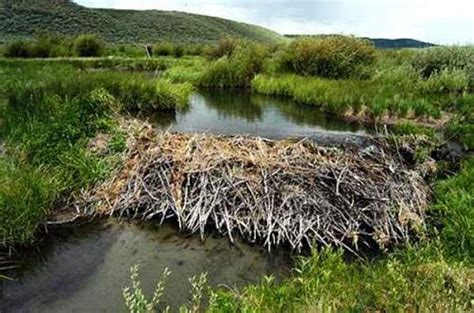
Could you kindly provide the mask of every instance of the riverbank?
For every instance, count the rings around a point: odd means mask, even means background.
[[[85,192],[104,182],[120,169],[127,146],[128,133],[121,129],[119,121],[132,110],[155,111],[165,108],[169,111],[186,110],[188,96],[191,91],[190,84],[177,83],[171,77],[173,66],[167,68],[158,76],[137,72],[108,70],[100,71],[81,70],[71,65],[50,65],[39,62],[25,63],[19,61],[8,66],[2,66],[0,86],[7,102],[2,109],[2,135],[5,139],[6,153],[0,160],[0,225],[2,246],[9,249],[23,245],[34,245],[51,213],[58,208],[72,203]],[[336,310],[416,310],[461,311],[471,309],[472,274],[473,208],[472,181],[474,164],[471,157],[466,157],[458,174],[443,170],[443,161],[438,163],[440,171],[436,175],[449,175],[443,180],[428,181],[434,185],[435,195],[426,210],[426,224],[421,235],[399,247],[381,253],[376,260],[349,262],[336,250],[314,250],[311,257],[301,258],[292,277],[276,284],[271,278],[233,292],[214,288],[210,293],[212,300],[209,305],[210,311],[239,310],[263,311]],[[472,147],[470,117],[472,113],[469,93],[452,95],[448,93],[440,97],[440,102],[429,103],[428,112],[453,114],[450,121],[443,130],[445,139],[459,137],[467,148]],[[439,132],[430,130],[428,138],[424,130],[418,133],[419,127],[405,127],[398,134],[409,133],[409,137],[420,137],[428,144],[410,155],[415,163],[429,158]],[[310,81],[308,91],[313,90],[313,82],[326,84],[323,80],[297,77],[296,81]],[[186,78],[199,77],[195,69],[207,63],[201,59]],[[405,142],[397,135],[390,134],[395,148]],[[292,117],[305,122],[306,111]],[[345,81],[333,81],[328,85],[342,85]],[[452,106],[446,106],[446,99],[453,99]],[[373,167],[363,173],[374,172]]]

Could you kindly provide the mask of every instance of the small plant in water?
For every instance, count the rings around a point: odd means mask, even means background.
[[[167,268],[163,271],[161,279],[156,285],[152,300],[148,299],[143,290],[139,278],[139,265],[136,265],[131,268],[131,278],[132,286],[123,288],[123,296],[128,312],[133,313],[150,313],[157,312],[157,308],[163,295],[165,288],[165,280],[171,275],[171,271]],[[189,279],[192,290],[191,298],[188,306],[182,306],[179,308],[179,312],[184,313],[198,313],[202,305],[202,301],[204,292],[207,288],[207,273],[203,273],[198,276],[194,276]],[[163,312],[170,312],[170,307],[166,306],[163,310]]]
[[[207,282],[207,273],[202,273],[201,275],[190,278],[189,281],[192,287],[192,293],[191,297],[190,308],[181,308],[180,311],[188,313],[189,312],[198,312],[201,305],[203,296],[203,292],[206,286]]]
[[[162,294],[163,296],[165,282],[167,278],[171,273],[167,267],[163,272],[161,280],[157,284],[153,296],[152,300],[148,300],[142,288],[138,277],[139,275],[139,267],[140,266],[136,265],[131,268],[131,277],[132,287],[127,287],[123,289],[123,295],[125,302],[127,308],[130,313],[150,313],[155,312],[156,307],[159,305]],[[166,307],[165,312],[169,312],[169,307]]]

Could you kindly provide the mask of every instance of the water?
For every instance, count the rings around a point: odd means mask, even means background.
[[[190,107],[185,111],[176,113],[172,112],[160,112],[146,116],[154,125],[163,130],[168,130],[176,132],[205,132],[228,135],[237,134],[244,134],[274,139],[293,137],[311,137],[315,138],[328,136],[339,137],[361,136],[368,133],[360,124],[348,123],[321,112],[313,106],[298,105],[291,101],[272,97],[261,96],[243,92],[216,91],[208,92],[202,91],[193,95],[190,100]]]
[[[122,288],[130,284],[130,267],[137,263],[141,265],[140,278],[143,286],[150,296],[163,270],[168,267],[171,271],[163,301],[174,309],[188,301],[190,286],[188,278],[204,272],[208,272],[210,285],[215,286],[239,287],[259,280],[266,274],[284,275],[289,272],[290,264],[289,257],[282,252],[271,254],[266,253],[262,248],[248,245],[239,241],[233,246],[227,239],[210,234],[202,242],[199,236],[191,236],[178,232],[175,226],[171,225],[158,226],[153,224],[144,226],[137,223],[110,221],[106,224],[98,223],[79,228],[75,228],[73,232],[62,236],[58,234],[49,238],[39,252],[23,255],[25,264],[16,282],[0,281],[0,312],[125,312],[122,297]]]

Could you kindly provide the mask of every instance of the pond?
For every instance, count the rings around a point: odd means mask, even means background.
[[[241,286],[258,281],[269,273],[279,277],[287,275],[291,267],[290,257],[281,251],[270,254],[261,248],[237,242],[234,246],[225,238],[210,234],[202,242],[200,236],[186,236],[171,225],[158,226],[151,223],[143,225],[112,220],[76,228],[56,231],[42,244],[37,252],[22,254],[20,270],[14,274],[15,281],[0,281],[0,312],[121,312],[125,309],[122,297],[122,288],[129,284],[131,265],[141,264],[141,280],[147,292],[151,293],[163,270],[168,267],[173,273],[168,282],[163,301],[174,308],[188,301],[190,287],[188,281],[190,277],[207,271],[210,286]],[[160,129],[176,132],[209,132],[215,134],[244,134],[269,138],[308,137],[328,143],[364,138],[370,132],[357,124],[349,124],[322,113],[313,107],[295,105],[291,101],[236,92],[200,92],[192,95],[188,109],[176,113],[164,112],[143,116]]]
[[[252,94],[240,91],[201,91],[191,96],[189,108],[180,112],[158,112],[152,115],[143,116],[160,129],[176,132],[206,132],[227,135],[243,134],[273,139],[301,137],[310,137],[316,140],[339,141],[345,138],[362,137],[370,132],[361,125],[356,123],[348,123],[322,112],[313,106],[299,105],[289,100]]]
[[[63,230],[47,239],[39,251],[23,254],[23,268],[15,281],[0,282],[0,312],[125,312],[122,296],[122,288],[130,285],[130,267],[140,263],[140,281],[150,296],[164,269],[168,267],[172,274],[168,279],[163,300],[165,304],[175,308],[188,301],[190,286],[188,279],[193,276],[207,271],[209,284],[213,286],[237,287],[256,282],[268,273],[280,277],[290,271],[290,258],[282,252],[267,253],[260,247],[251,246],[238,241],[233,245],[226,239],[209,233],[203,240],[198,236],[189,236],[178,231],[175,225],[140,225],[135,222],[120,222],[112,219],[106,223],[100,222],[67,231]]]

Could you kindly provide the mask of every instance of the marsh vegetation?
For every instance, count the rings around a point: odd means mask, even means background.
[[[304,105],[340,118],[374,127],[387,125],[383,138],[394,151],[394,158],[411,168],[430,165],[417,173],[434,189],[423,210],[421,228],[407,227],[408,236],[387,246],[380,246],[376,257],[349,258],[350,253],[331,244],[323,249],[310,243],[305,246],[310,256],[298,257],[292,275],[279,282],[270,277],[259,283],[231,291],[217,288],[201,288],[200,292],[208,301],[207,309],[211,311],[325,311],[329,310],[436,311],[472,311],[473,269],[473,251],[474,163],[471,154],[474,142],[474,47],[435,47],[423,50],[379,51],[362,39],[336,36],[325,38],[302,38],[273,45],[265,45],[239,40],[223,39],[217,44],[205,47],[157,44],[154,58],[146,59],[143,47],[104,45],[92,37],[77,37],[68,48],[67,40],[55,44],[49,40],[8,44],[4,49],[6,58],[0,60],[0,89],[1,135],[6,149],[0,156],[0,245],[5,251],[35,243],[41,236],[43,226],[61,208],[74,206],[84,195],[116,178],[127,161],[139,159],[130,149],[131,143],[143,143],[143,123],[131,122],[131,113],[162,114],[186,109],[189,95],[196,89],[242,89],[251,94],[272,95],[290,100],[293,106]],[[135,183],[149,179],[163,182],[167,169],[157,166],[170,163],[175,155],[171,148],[167,159],[160,163],[152,159],[138,167]],[[459,143],[462,156],[445,160],[443,149],[448,141]],[[368,204],[371,198],[360,202],[331,195],[345,204],[325,204],[338,207]],[[333,183],[343,189],[356,182],[339,173]],[[336,149],[331,160],[336,166],[352,152]],[[382,162],[386,168],[387,182],[402,173]],[[358,178],[381,167],[368,161]],[[224,171],[231,177],[239,177],[235,167],[226,163]],[[185,146],[196,151],[206,151],[205,145],[201,146],[191,140]],[[94,58],[53,58],[57,56],[98,55],[108,57]],[[146,202],[125,205],[142,210],[151,206]],[[395,225],[410,216],[398,215],[388,209],[394,216]],[[34,57],[50,57],[43,60],[18,59],[34,55],[30,51],[36,51]],[[157,197],[157,190],[167,190],[162,185],[143,199]],[[195,196],[204,189],[196,186],[187,190]],[[245,161],[244,168],[252,169],[257,160]],[[146,308],[153,304],[137,291]],[[128,291],[126,297],[128,308],[135,298]],[[225,139],[212,146],[234,145]],[[246,197],[240,195],[233,205],[241,205]],[[167,199],[175,206],[178,193]],[[224,227],[225,219],[216,218],[214,222]],[[329,190],[318,198],[329,200]],[[202,227],[204,219],[199,220],[193,227]],[[314,157],[301,167],[313,165]],[[391,194],[398,204],[407,204]],[[282,184],[272,179],[267,185]],[[286,149],[280,159],[289,158]],[[127,198],[117,186],[116,193]],[[373,152],[352,147],[361,153]],[[237,184],[231,180],[228,190]],[[178,168],[184,170],[189,162]]]

